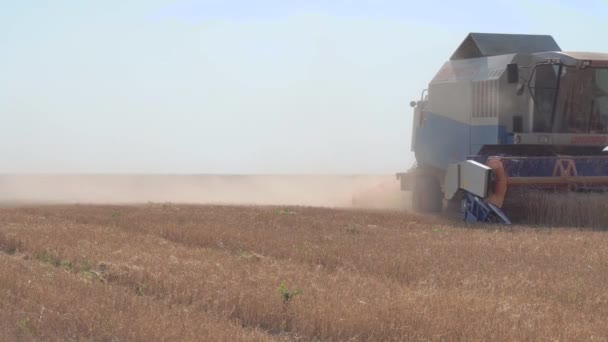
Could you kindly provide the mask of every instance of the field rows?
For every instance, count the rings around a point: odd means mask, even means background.
[[[608,334],[608,239],[604,233],[563,229],[490,228],[454,227],[441,221],[397,212],[338,210],[298,207],[249,207],[149,205],[143,206],[70,206],[0,209],[0,329],[5,335],[3,339],[62,340],[71,338],[105,340],[448,340],[603,340]]]

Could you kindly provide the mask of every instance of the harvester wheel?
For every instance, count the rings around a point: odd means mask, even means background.
[[[414,211],[424,213],[434,213],[441,212],[443,204],[443,196],[439,181],[434,175],[424,174],[419,174],[415,176],[415,181],[413,185],[412,204]]]

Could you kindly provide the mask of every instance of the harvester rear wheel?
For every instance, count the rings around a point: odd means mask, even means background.
[[[412,204],[414,211],[422,213],[434,213],[441,212],[443,205],[443,196],[438,178],[431,174],[426,174],[422,173],[415,176],[415,180],[413,185]]]

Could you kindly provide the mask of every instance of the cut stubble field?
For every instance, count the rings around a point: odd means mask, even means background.
[[[337,209],[290,206],[234,206],[152,204],[123,206],[76,205],[0,208],[0,340],[66,340],[143,341],[162,340],[265,341],[514,340],[606,340],[608,329],[608,240],[606,233],[571,229],[510,228],[458,226],[440,219],[387,210]]]

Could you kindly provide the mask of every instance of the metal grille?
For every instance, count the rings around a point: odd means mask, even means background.
[[[493,80],[477,81],[473,82],[473,117],[478,118],[497,117],[499,109],[499,79]]]

